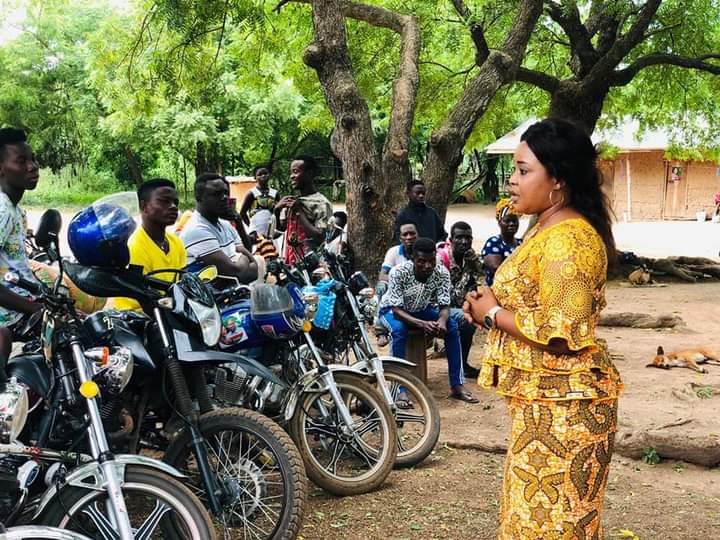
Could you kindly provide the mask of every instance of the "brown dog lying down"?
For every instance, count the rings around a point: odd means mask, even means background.
[[[706,368],[701,368],[699,364],[706,364],[720,365],[720,358],[714,350],[704,347],[700,347],[673,352],[665,354],[662,345],[657,348],[657,354],[651,363],[645,367],[655,367],[665,369],[669,369],[673,367],[683,367],[691,369],[701,373],[707,373]]]

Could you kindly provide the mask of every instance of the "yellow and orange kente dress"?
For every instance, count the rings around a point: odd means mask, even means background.
[[[497,329],[490,331],[485,355],[478,383],[485,388],[494,387],[499,394],[507,396],[511,419],[511,437],[505,465],[499,538],[530,540],[578,540],[602,538],[601,516],[605,488],[617,424],[617,398],[623,387],[619,375],[611,361],[605,343],[595,338],[595,328],[605,303],[604,294],[607,266],[607,256],[603,241],[593,227],[583,219],[569,219],[538,232],[537,226],[527,234],[525,240],[497,270],[492,289],[501,306],[514,313],[517,327],[531,341],[546,345],[554,338],[564,339],[573,354],[556,355],[527,344]]]

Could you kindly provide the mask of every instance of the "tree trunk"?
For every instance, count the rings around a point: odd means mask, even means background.
[[[136,186],[140,186],[143,181],[142,172],[138,161],[136,156],[130,147],[127,144],[123,146],[123,151],[128,163],[129,168],[132,179]]]
[[[422,177],[427,187],[427,203],[436,209],[444,221],[447,207],[459,166],[462,162],[464,146],[478,121],[486,111],[491,100],[502,86],[513,79],[521,64],[530,35],[542,11],[543,2],[539,0],[523,0],[518,9],[515,20],[502,49],[489,51],[485,56],[480,55],[481,59],[478,75],[468,84],[461,98],[452,109],[440,128],[434,131],[430,139],[430,146]]]
[[[557,88],[552,94],[549,116],[563,119],[573,122],[591,136],[602,112],[604,101],[609,91],[609,87],[604,87],[594,92],[584,90],[578,83],[571,81],[561,81]]]
[[[372,278],[377,274],[393,231],[393,210],[400,198],[404,184],[410,177],[409,154],[409,137],[414,115],[418,78],[417,70],[420,47],[420,31],[416,18],[399,14],[376,6],[350,3],[342,0],[311,0],[315,41],[306,48],[302,60],[316,71],[335,124],[330,143],[334,154],[343,163],[343,173],[346,183],[349,240],[353,248],[358,266]],[[376,146],[368,106],[356,84],[347,45],[344,21],[346,15],[373,25],[393,30],[401,35],[400,72],[394,84],[390,124],[382,155]]]

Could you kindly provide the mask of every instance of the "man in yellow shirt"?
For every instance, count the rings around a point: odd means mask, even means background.
[[[167,227],[173,225],[177,219],[179,200],[173,181],[161,178],[154,178],[143,183],[138,189],[138,201],[141,214],[141,227],[137,228],[127,242],[130,253],[130,265],[143,266],[143,274],[163,269],[183,269],[186,265],[186,249],[178,236],[166,231]],[[121,310],[141,310],[141,306],[135,300],[128,298],[112,298],[109,307]],[[159,273],[152,276],[156,278],[172,282],[178,275],[173,273]]]

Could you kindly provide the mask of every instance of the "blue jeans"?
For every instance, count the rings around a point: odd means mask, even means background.
[[[463,365],[467,366],[470,349],[472,345],[472,341],[476,330],[476,327],[465,320],[463,310],[459,308],[450,308],[450,319],[455,320],[458,326],[460,338]]]
[[[447,331],[444,337],[448,366],[449,381],[451,388],[464,384],[464,374],[462,363],[460,336],[456,319],[449,317],[447,321]],[[391,308],[385,307],[380,312],[380,319],[391,334],[392,342],[392,352],[393,356],[404,359],[406,355],[406,345],[408,329],[405,323],[395,318]],[[439,311],[432,307],[427,307],[423,310],[418,312],[408,312],[413,317],[427,321],[436,321],[439,316]]]

